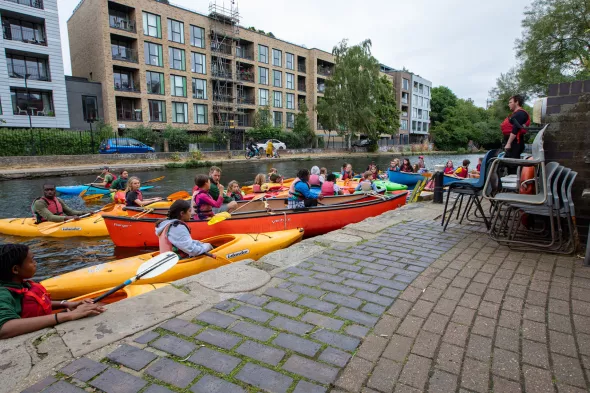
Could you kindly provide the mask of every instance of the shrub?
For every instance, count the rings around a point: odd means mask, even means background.
[[[158,132],[146,127],[142,125],[136,128],[125,129],[123,137],[127,137],[132,138],[144,143],[149,146],[155,147],[161,143],[161,134]]]
[[[168,141],[168,145],[169,151],[177,152],[184,151],[188,151],[189,144],[190,142],[190,138],[186,130],[178,128],[173,127],[168,125],[163,132],[162,137]]]

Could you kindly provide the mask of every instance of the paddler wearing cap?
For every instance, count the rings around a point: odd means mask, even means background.
[[[90,183],[94,186],[102,187],[106,188],[110,188],[112,183],[117,179],[117,178],[118,177],[111,173],[109,167],[105,166],[102,171],[100,175],[96,178],[102,180],[102,182],[98,182]]]

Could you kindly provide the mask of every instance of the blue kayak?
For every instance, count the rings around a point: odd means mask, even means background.
[[[418,182],[423,180],[426,178],[422,174],[402,172],[397,172],[388,170],[388,176],[390,181],[394,183],[403,184],[409,186],[414,186]]]
[[[85,185],[78,185],[74,186],[60,186],[56,187],[56,191],[61,194],[70,195],[79,195],[82,191],[86,190],[86,195],[105,194],[109,194],[110,190],[107,188]],[[155,186],[144,186],[140,187],[141,192],[142,191],[150,189]]]

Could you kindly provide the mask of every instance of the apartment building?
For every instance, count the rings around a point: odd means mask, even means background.
[[[410,144],[410,135],[411,113],[410,109],[412,101],[412,90],[411,89],[412,73],[402,70],[397,70],[384,64],[380,64],[380,71],[389,77],[394,86],[396,97],[395,97],[398,109],[400,112],[400,125],[397,136],[392,138],[396,138],[395,144]]]
[[[411,108],[411,114],[410,118],[411,122],[410,135],[410,143],[420,143],[426,138],[428,138],[430,127],[430,114],[431,106],[430,106],[432,82],[429,81],[423,78],[418,75],[412,74],[412,96],[410,108]]]
[[[2,126],[17,127],[69,128],[69,121],[57,5],[57,0],[0,0],[0,16],[3,34],[0,40],[0,117],[6,122]]]
[[[106,122],[119,129],[142,125],[155,129],[162,129],[169,125],[183,127],[190,131],[205,132],[214,125],[233,129],[232,146],[241,147],[243,131],[252,126],[255,111],[262,106],[269,106],[274,124],[287,129],[293,128],[295,115],[301,101],[307,105],[311,122],[319,133],[314,106],[323,94],[326,79],[333,72],[334,60],[332,54],[316,49],[309,49],[240,27],[238,11],[211,4],[206,15],[174,5],[152,0],[82,0],[68,21],[73,75],[102,83],[104,116]]]

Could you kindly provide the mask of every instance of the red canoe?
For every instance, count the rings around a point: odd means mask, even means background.
[[[191,221],[187,223],[194,239],[202,239],[228,233],[254,233],[278,231],[287,229],[304,228],[306,237],[311,237],[339,229],[349,224],[360,222],[366,218],[377,216],[387,211],[395,209],[405,204],[407,193],[406,191],[383,197],[364,197],[361,201],[342,204],[328,205],[305,209],[282,209],[274,210],[272,215],[265,211],[235,212],[231,218],[211,226],[205,221]],[[158,247],[158,240],[154,228],[157,218],[134,218],[122,216],[115,216],[103,215],[104,220],[111,238],[115,245],[121,247]]]

